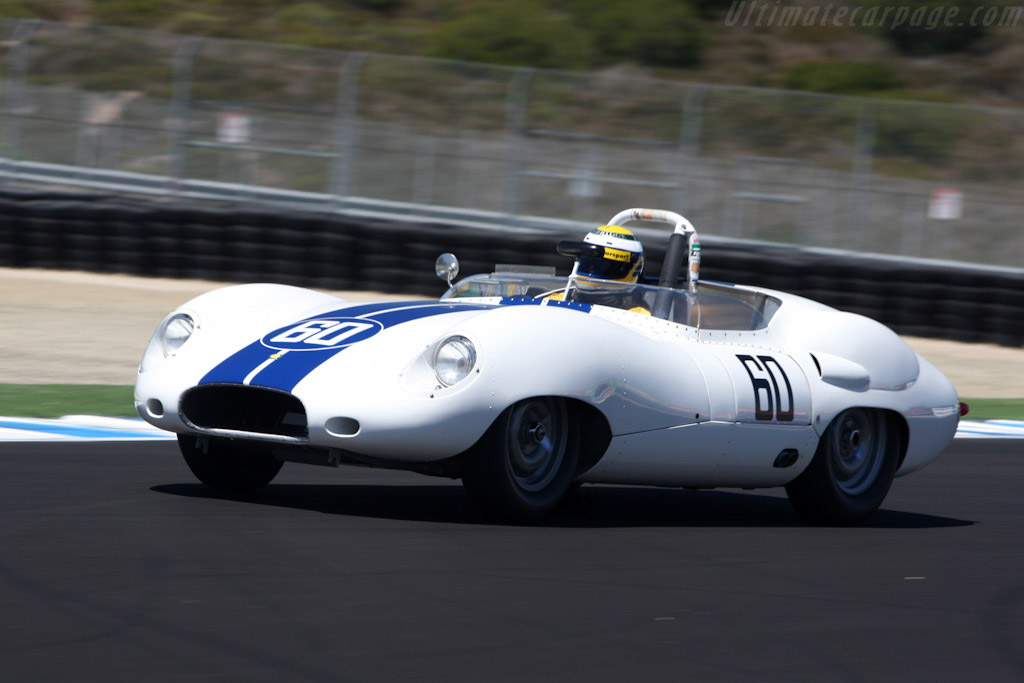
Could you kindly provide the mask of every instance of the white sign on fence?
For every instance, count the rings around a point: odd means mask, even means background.
[[[251,118],[249,115],[240,113],[221,113],[218,118],[218,130],[217,135],[219,143],[228,144],[246,144],[250,142],[251,136]]]
[[[953,220],[962,218],[963,208],[963,193],[954,189],[938,189],[931,192],[928,208],[928,218],[938,220]]]

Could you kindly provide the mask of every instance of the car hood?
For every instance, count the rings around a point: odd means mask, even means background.
[[[289,392],[308,376],[340,354],[361,360],[379,362],[388,357],[406,364],[413,354],[446,330],[469,317],[510,306],[541,305],[539,300],[506,299],[493,303],[477,303],[418,301],[394,302],[349,305],[302,317],[286,324],[272,327],[215,365],[199,380],[199,384],[230,383],[265,387]],[[551,306],[589,312],[591,306],[558,302],[543,302]]]

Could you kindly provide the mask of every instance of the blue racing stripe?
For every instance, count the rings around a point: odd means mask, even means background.
[[[198,384],[225,383],[241,384],[249,374],[262,363],[268,360],[278,350],[268,348],[258,339],[225,359],[211,370],[200,380]],[[384,310],[396,308],[435,306],[437,302],[427,301],[412,301],[408,302],[381,302],[353,305],[319,315],[306,318],[295,323],[300,324],[305,321],[342,315],[349,317],[363,316]],[[329,349],[317,354],[331,353]],[[327,355],[320,360],[326,360]]]
[[[481,304],[435,304],[431,306],[407,309],[384,311],[372,315],[362,316],[379,322],[386,328],[399,324],[419,319],[454,312],[487,310],[495,307],[493,305]]]
[[[251,385],[289,391],[312,371],[348,346],[282,353],[277,349],[269,348],[260,340],[256,340],[230,356],[213,368],[200,380],[199,384],[224,383],[240,384],[262,364],[266,363],[274,355],[279,355],[249,381]],[[297,321],[293,324],[297,326],[307,321],[340,317],[372,320],[380,323],[385,328],[423,318],[455,312],[493,308],[493,305],[475,304],[444,304],[432,301],[411,301],[364,304],[346,307],[312,316]]]
[[[592,304],[573,302],[568,302],[560,300],[519,297],[509,297],[501,299],[500,304],[503,306],[521,306],[526,305],[565,308],[589,313],[592,308]]]
[[[288,353],[271,363],[251,380],[250,385],[276,389],[289,392],[303,379],[318,367],[349,346],[342,346],[335,348],[329,348],[321,351]],[[494,307],[490,305],[472,304],[434,304],[408,308],[386,310],[371,314],[365,314],[359,317],[379,322],[385,329],[414,320],[457,312],[485,310]],[[349,316],[347,309],[344,313]]]
[[[199,384],[222,383],[241,383],[250,372],[260,364],[268,359],[276,351],[265,346],[257,340],[229,357],[213,368],[200,380]]]
[[[345,349],[348,345],[290,352],[284,352],[271,348],[256,340],[227,358],[212,369],[200,380],[199,384],[222,383],[240,384],[263,364],[268,363],[250,381],[250,385],[289,391],[319,366]],[[309,321],[342,317],[346,319],[355,318],[376,321],[385,329],[411,321],[455,312],[478,311],[495,308],[495,304],[455,303],[441,303],[429,301],[413,301],[364,304],[347,307],[305,318],[292,324],[298,326]],[[592,308],[590,304],[547,300],[546,306],[589,312]],[[507,298],[501,300],[499,305],[543,305],[545,300],[524,298]],[[278,357],[267,363],[274,355]]]
[[[549,300],[547,306],[551,307],[552,306],[559,308],[563,308],[588,313],[592,310],[592,304],[572,302]]]
[[[305,378],[312,371],[347,347],[339,347],[321,351],[306,353],[300,352],[283,355],[263,369],[251,380],[250,385],[277,389],[290,392],[298,382]]]
[[[434,301],[395,301],[393,302],[379,302],[355,305],[338,309],[335,311],[307,318],[307,320],[322,317],[340,316],[351,317],[362,317],[369,314],[392,309],[414,307],[433,306],[438,303]]]

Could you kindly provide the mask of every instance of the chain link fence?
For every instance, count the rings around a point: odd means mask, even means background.
[[[130,190],[132,186],[173,197],[185,188],[207,187],[211,196],[249,200],[257,187],[264,202],[316,196],[322,207],[342,211],[366,200],[393,206],[443,207],[514,223],[517,216],[599,223],[629,205],[665,207],[686,213],[702,234],[1023,268],[1024,257],[1024,111],[857,98],[654,80],[626,74],[583,74],[219,40],[62,23],[0,20],[4,42],[0,140],[0,175],[8,184],[49,178],[62,184]]]

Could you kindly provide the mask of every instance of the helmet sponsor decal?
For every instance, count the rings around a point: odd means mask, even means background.
[[[627,251],[605,247],[604,254],[604,258],[622,262],[629,262],[634,255]]]

